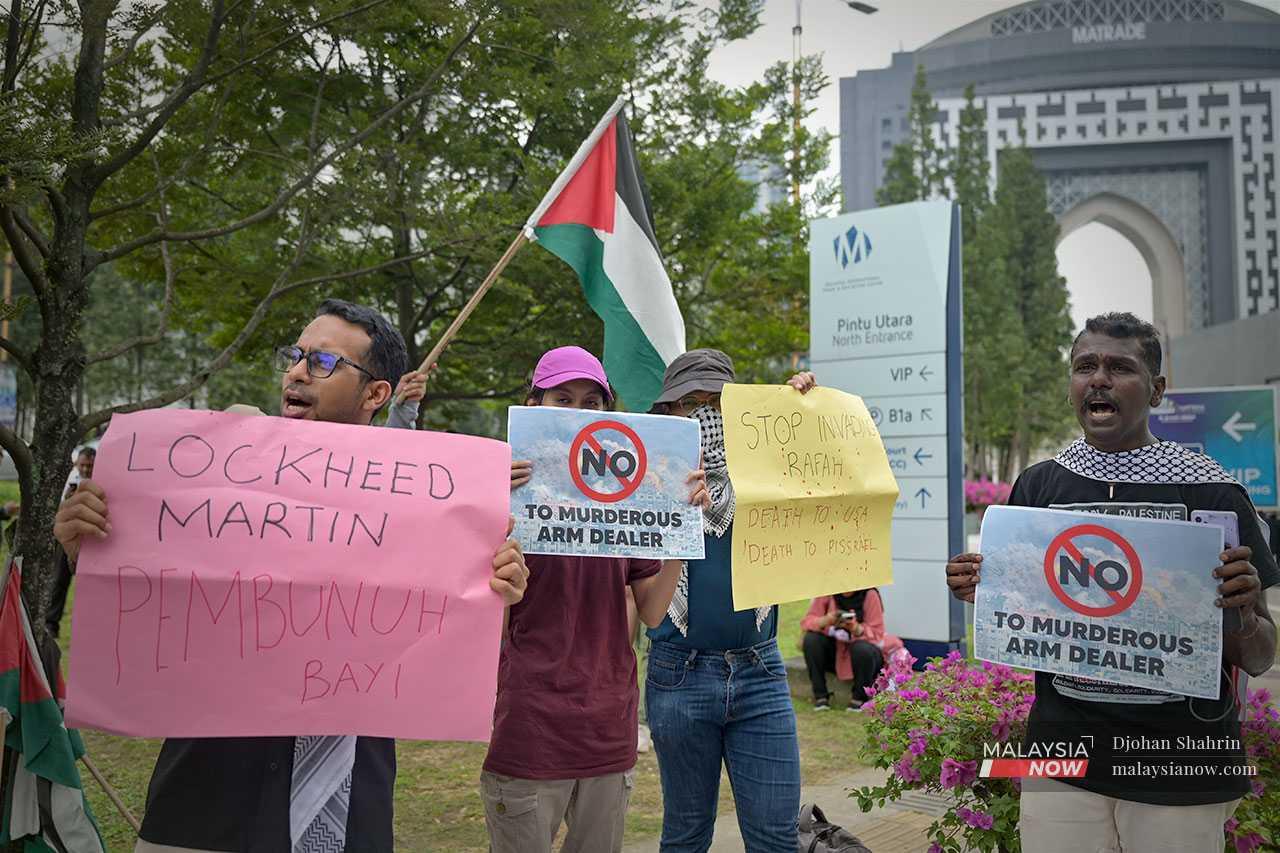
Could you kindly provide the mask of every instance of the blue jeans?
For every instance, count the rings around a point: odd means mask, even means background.
[[[663,853],[704,853],[710,848],[717,809],[722,761],[728,772],[746,853],[793,853],[797,847],[797,822],[800,792],[800,769],[795,720],[783,661],[774,639],[754,647],[724,652],[688,650],[663,642],[653,642],[649,655],[646,683],[647,716],[658,760],[664,797],[664,817],[660,848]]]

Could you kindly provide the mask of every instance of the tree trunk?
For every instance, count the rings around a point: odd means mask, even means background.
[[[1009,446],[1002,452],[1000,470],[1000,481],[1005,482],[1011,482],[1013,478],[1013,469],[1022,455],[1025,442],[1024,431],[1020,426],[1014,433]]]
[[[18,521],[15,551],[23,556],[23,591],[31,611],[34,630],[40,635],[44,628],[44,616],[48,608],[52,584],[60,549],[52,535],[54,517],[61,501],[63,487],[72,464],[72,453],[83,435],[73,401],[85,368],[85,355],[80,336],[85,291],[79,279],[81,240],[61,239],[49,260],[50,286],[59,289],[66,298],[58,300],[60,309],[44,318],[44,329],[35,357],[35,413],[31,447],[32,463],[27,482],[22,483],[22,509]]]
[[[82,336],[83,315],[87,302],[85,253],[90,206],[97,187],[90,176],[92,164],[84,160],[69,167],[62,191],[63,213],[56,220],[45,268],[44,294],[38,296],[41,314],[41,336],[32,360],[35,400],[30,465],[25,477],[21,475],[22,505],[14,551],[23,555],[23,587],[38,642],[45,636],[45,622],[60,548],[52,534],[53,523],[72,462],[71,456],[83,433],[73,402],[87,365]],[[82,37],[73,81],[73,129],[81,133],[98,130],[107,21],[115,3],[83,3],[82,8]]]

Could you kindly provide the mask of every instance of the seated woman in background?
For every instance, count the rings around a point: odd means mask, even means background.
[[[826,673],[834,672],[841,681],[852,681],[852,697],[847,710],[857,711],[868,698],[865,689],[873,684],[883,666],[903,645],[899,638],[885,632],[882,598],[876,588],[815,598],[800,625],[804,630],[803,651],[813,691],[815,711],[829,710],[830,694],[827,688]]]

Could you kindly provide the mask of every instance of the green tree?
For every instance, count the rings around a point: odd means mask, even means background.
[[[1071,342],[1065,283],[1057,273],[1055,252],[1058,224],[1048,209],[1044,179],[1037,173],[1025,145],[1001,151],[995,193],[992,198],[985,108],[977,103],[973,86],[967,87],[952,149],[943,151],[932,134],[937,107],[930,97],[923,68],[917,67],[909,111],[910,137],[895,148],[876,198],[881,205],[948,196],[960,204],[962,219],[966,462],[972,474],[1008,480],[1037,447],[1062,435],[1067,422],[1059,401],[1065,348]]]
[[[996,450],[1009,445],[1016,428],[1017,403],[1022,393],[1021,375],[1007,367],[1021,362],[1024,345],[1020,315],[1016,308],[1015,285],[1007,273],[1005,239],[994,218],[989,216],[991,207],[990,188],[991,181],[985,108],[977,104],[972,85],[965,90],[965,105],[960,111],[955,145],[949,159],[947,173],[954,200],[961,205],[963,260],[963,305],[966,457],[971,474],[987,477],[996,476]]]
[[[763,162],[814,174],[823,167],[825,136],[801,133],[799,159],[792,164],[788,73],[774,69],[758,84],[739,89],[721,86],[706,73],[710,52],[758,25],[759,3],[737,0],[712,8],[644,0],[474,2],[361,0],[123,4],[110,0],[16,2],[8,10],[0,91],[1,228],[35,297],[12,338],[0,343],[23,371],[33,422],[31,440],[0,429],[0,443],[18,465],[24,503],[18,538],[27,559],[26,590],[39,626],[56,549],[48,533],[74,445],[113,414],[196,399],[216,406],[271,397],[266,354],[293,336],[322,293],[369,301],[396,318],[415,356],[430,347],[608,103],[625,90],[643,169],[651,184],[659,236],[677,293],[690,318],[690,343],[722,341],[753,376],[776,355],[740,331],[747,317],[768,347],[804,347],[803,216],[798,209],[753,214],[754,188],[740,176],[744,164]],[[442,361],[426,414],[432,424],[495,432],[498,407],[515,400],[535,357],[548,346],[573,342],[599,349],[600,330],[571,271],[547,252],[523,251]],[[802,74],[806,105],[825,83],[809,59]],[[59,50],[46,51],[47,12],[57,11]]]
[[[922,65],[916,68],[908,111],[908,137],[895,146],[887,163],[884,179],[876,195],[878,205],[888,205],[932,198],[945,190],[946,174],[945,158],[934,136],[934,127],[938,108],[929,91],[926,71]]]
[[[661,133],[670,156],[655,167],[662,183],[655,182],[654,201],[660,212],[678,214],[677,228],[698,238],[680,243],[669,265],[686,320],[689,346],[714,346],[732,355],[741,381],[781,381],[795,369],[794,356],[808,349],[808,221],[829,211],[837,197],[834,185],[815,181],[826,165],[831,135],[807,130],[803,124],[828,81],[816,56],[803,58],[799,66],[801,98],[800,113],[797,117],[791,93],[792,68],[780,62],[767,70],[764,79],[728,100],[734,114],[755,113],[754,123],[739,130],[726,123],[715,139],[695,148],[691,141],[674,147],[669,140],[681,130],[671,124]],[[750,164],[778,189],[790,183],[793,174],[804,189],[799,207],[788,199],[759,210],[755,205],[756,187],[741,178],[741,167]],[[701,185],[699,175],[717,174],[717,187]],[[678,182],[670,181],[666,167],[678,166]],[[714,85],[708,79],[689,89],[689,94]],[[696,161],[679,167],[696,150]],[[677,195],[688,201],[671,204]],[[799,123],[799,140],[792,134]]]
[[[210,3],[120,4],[114,0],[25,3],[13,0],[4,21],[4,50],[0,84],[0,230],[33,291],[39,329],[34,341],[0,340],[30,383],[34,415],[31,441],[0,427],[0,444],[16,463],[23,497],[16,544],[25,556],[24,591],[41,629],[57,547],[49,533],[75,444],[114,413],[168,404],[186,398],[231,361],[282,295],[345,275],[313,252],[319,232],[331,228],[343,200],[342,189],[327,182],[332,167],[392,117],[440,91],[441,79],[495,13],[486,5],[475,13],[439,4],[440,61],[398,99],[354,133],[327,134],[324,89],[340,51],[315,33],[385,3]],[[255,260],[255,273],[272,284],[261,297],[243,297],[232,282],[222,281],[229,298],[253,299],[255,307],[221,350],[202,363],[172,367],[167,387],[148,397],[91,411],[76,410],[87,367],[127,356],[167,335],[167,309],[156,328],[93,352],[85,345],[85,313],[112,263],[125,277],[140,264],[163,267],[164,291],[181,307],[187,266],[178,247],[211,247],[222,243]],[[57,48],[40,62],[47,29],[56,29]]]
[[[988,218],[991,225],[979,239],[986,258],[990,260],[997,292],[1007,296],[1016,316],[1003,322],[1016,322],[1022,340],[1014,352],[999,363],[1008,365],[1010,383],[1017,392],[1005,398],[1013,403],[1011,420],[1001,417],[1002,428],[1014,427],[998,456],[998,473],[1005,482],[1027,465],[1031,453],[1050,441],[1060,439],[1070,428],[1070,414],[1062,403],[1063,385],[1072,330],[1065,279],[1058,274],[1055,251],[1059,224],[1048,208],[1046,182],[1035,168],[1028,148],[1023,144],[1002,150],[999,158],[997,188]],[[999,373],[992,378],[999,383]]]

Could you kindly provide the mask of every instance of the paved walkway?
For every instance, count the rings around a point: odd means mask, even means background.
[[[929,845],[924,831],[944,808],[942,801],[923,796],[914,797],[864,814],[859,810],[856,800],[847,797],[848,789],[881,783],[884,778],[885,770],[866,769],[830,784],[806,786],[802,790],[802,803],[816,802],[830,821],[844,827],[858,836],[867,847],[876,853],[925,853]],[[716,822],[711,853],[742,853],[743,844],[735,813],[719,816]],[[654,839],[627,845],[623,853],[655,853],[658,849],[658,840]]]

